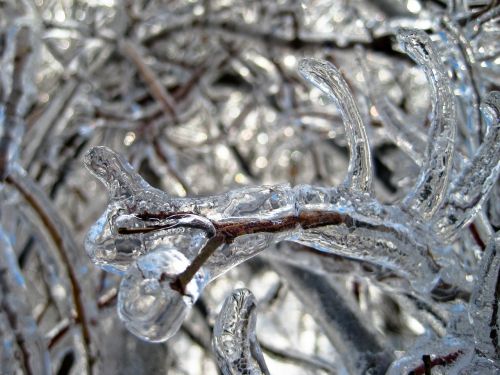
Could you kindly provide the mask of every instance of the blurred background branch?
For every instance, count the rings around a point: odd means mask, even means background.
[[[375,169],[375,196],[385,204],[404,197],[418,176],[432,109],[426,76],[403,52],[393,36],[401,26],[425,30],[435,43],[451,78],[457,113],[456,169],[473,156],[486,136],[486,125],[478,106],[490,91],[499,89],[500,65],[499,8],[497,1],[467,0],[354,0],[251,0],[0,0],[0,230],[0,374],[218,374],[219,370],[210,347],[211,333],[225,297],[236,287],[246,286],[254,292],[258,308],[257,334],[271,374],[357,374],[357,354],[371,352],[375,374],[384,373],[397,354],[405,353],[424,337],[438,340],[450,332],[450,311],[465,306],[470,296],[461,291],[439,288],[442,294],[426,302],[400,286],[401,280],[390,270],[362,261],[316,253],[302,245],[282,243],[225,274],[208,286],[179,333],[165,344],[149,344],[141,341],[124,329],[114,310],[119,277],[99,270],[89,260],[83,248],[84,234],[105,208],[108,194],[83,168],[81,156],[92,145],[105,145],[124,155],[135,169],[153,186],[179,197],[220,193],[240,186],[283,183],[334,186],[345,179],[349,151],[339,111],[319,90],[307,85],[296,72],[300,58],[315,57],[334,63],[341,70],[353,94],[367,128]],[[474,222],[454,238],[453,247],[473,279],[491,235],[500,228],[499,181]]]

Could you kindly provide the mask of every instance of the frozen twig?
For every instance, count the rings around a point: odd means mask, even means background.
[[[33,77],[30,64],[34,54],[32,43],[32,30],[27,26],[22,25],[20,26],[13,26],[10,31],[10,35],[7,39],[7,53],[12,49],[12,63],[13,67],[12,78],[10,84],[10,93],[4,92],[8,96],[5,101],[5,105],[0,105],[0,180],[4,180],[9,173],[9,170],[13,161],[19,152],[18,150],[24,131],[24,117],[28,108],[28,104]]]
[[[172,118],[175,123],[177,121],[176,106],[175,99],[171,96],[160,82],[161,82],[156,74],[153,70],[145,61],[138,47],[130,40],[123,40],[121,43],[121,49],[126,56],[133,62],[141,76],[150,90],[152,95],[160,104],[165,113]]]
[[[218,363],[224,375],[241,375],[246,374],[265,375],[269,375],[269,371],[264,360],[260,346],[255,333],[256,317],[256,302],[252,293],[246,289],[234,290],[226,299],[214,327],[214,332],[213,345],[216,355]]]
[[[472,159],[466,163],[461,174],[453,182],[448,197],[442,210],[437,217],[436,224],[443,237],[450,238],[456,236],[460,229],[471,222],[477,215],[487,199],[492,188],[497,184],[500,171],[500,92],[491,92],[483,104],[483,111],[487,124],[487,132],[483,142]]]
[[[327,62],[308,59],[302,61],[299,69],[306,79],[307,79],[335,101],[341,112],[344,123],[350,154],[350,158],[347,178],[346,176],[345,186],[356,191],[367,192],[371,192],[372,188],[373,171],[372,171],[370,147],[362,119],[347,84],[340,73],[333,65]]]
[[[12,331],[15,336],[15,341],[19,349],[19,353],[15,357],[19,355],[23,373],[30,375],[40,374],[45,375],[51,374],[51,364],[46,344],[32,315],[27,296],[27,290],[24,278],[18,266],[16,257],[9,240],[3,230],[4,229],[0,229],[0,299],[1,315],[5,315]],[[3,361],[9,362],[14,360],[14,358],[4,358],[2,361],[2,369],[8,364]],[[0,317],[0,332],[8,329],[3,323]],[[8,338],[4,336],[2,344],[5,347],[9,346]]]
[[[87,288],[83,294],[82,287],[85,283],[82,282],[82,276],[76,271],[75,266],[80,262],[75,259],[75,251],[78,247],[74,241],[73,236],[43,192],[39,190],[38,186],[32,182],[26,174],[17,167],[7,178],[6,181],[19,191],[19,192],[40,218],[54,243],[65,266],[71,285],[73,301],[76,309],[77,317],[77,321],[81,327],[88,369],[89,373],[92,373],[92,367],[95,360],[92,345],[91,347],[90,318],[88,308],[90,307],[91,296]]]
[[[425,219],[431,218],[440,207],[445,197],[454,156],[456,125],[454,99],[451,92],[450,83],[443,65],[428,35],[422,31],[401,30],[398,34],[398,38],[402,47],[424,70],[430,85],[433,110],[431,124],[429,130],[427,148],[425,152],[425,159],[415,187],[404,200],[404,205],[418,212]]]

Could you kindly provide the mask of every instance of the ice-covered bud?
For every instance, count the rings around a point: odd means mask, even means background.
[[[102,182],[106,186],[109,191],[110,199],[126,198],[139,191],[150,187],[145,180],[133,170],[132,166],[121,156],[105,146],[97,146],[90,149],[84,157],[83,161],[88,170]]]
[[[196,275],[186,286],[182,291],[175,287],[175,282],[179,274],[183,272],[190,264],[189,260],[180,252],[173,248],[161,246],[151,252],[141,257],[129,269],[121,282],[118,297],[118,313],[130,331],[144,340],[152,342],[160,342],[165,341],[174,335],[179,329],[195,301],[208,281],[201,269]]]

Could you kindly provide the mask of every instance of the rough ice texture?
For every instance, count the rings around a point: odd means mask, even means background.
[[[492,188],[498,175],[498,93],[491,93],[484,107],[491,126],[483,145],[455,179],[451,178],[456,124],[453,101],[446,73],[429,37],[422,32],[402,30],[398,35],[403,48],[426,72],[434,102],[432,120],[428,136],[428,145],[422,160],[420,176],[415,186],[401,204],[383,205],[371,194],[372,173],[369,144],[358,111],[346,84],[337,69],[328,63],[315,60],[305,60],[300,67],[302,74],[336,101],[344,119],[350,152],[349,171],[344,184],[338,188],[326,188],[304,185],[292,187],[287,185],[248,187],[213,196],[182,198],[173,197],[148,185],[122,157],[105,147],[94,147],[86,154],[85,165],[109,188],[110,200],[106,211],[90,230],[85,243],[88,254],[95,263],[108,270],[125,274],[120,290],[118,309],[128,328],[141,338],[152,341],[165,341],[177,331],[191,306],[208,282],[277,242],[287,240],[306,245],[321,252],[363,261],[387,268],[408,281],[416,295],[426,297],[435,289],[451,287],[466,294],[472,289],[463,265],[450,245],[448,232],[457,231],[473,219]],[[453,180],[451,191],[461,193],[468,202],[457,220],[450,219],[459,206],[457,193],[448,194],[448,183]]]
[[[339,108],[344,123],[346,135],[350,151],[350,160],[345,185],[354,190],[370,192],[372,188],[373,173],[371,165],[371,155],[367,135],[360,114],[353,97],[346,82],[337,68],[328,62],[311,59],[303,59],[299,67],[299,70],[305,78],[333,99]]]
[[[500,171],[500,164],[499,160],[500,154],[500,92],[491,92],[483,104],[483,111],[487,125],[487,132],[483,142],[472,159],[465,164],[463,170],[453,182],[447,197],[444,208],[436,218],[436,225],[441,235],[446,238],[454,238],[460,229],[471,222],[478,213],[486,199],[489,197],[489,193],[498,182]]]
[[[431,218],[440,207],[446,195],[449,179],[450,170],[452,166],[454,152],[456,127],[454,100],[446,70],[440,60],[440,56],[436,53],[429,37],[425,32],[418,30],[401,30],[398,35],[398,39],[403,50],[418,64],[424,69],[428,80],[431,94],[431,100],[433,107],[431,123],[428,134],[428,141],[425,153],[425,159],[415,187],[408,195],[404,201],[404,205],[418,212],[425,219]]]
[[[33,28],[19,22],[10,27],[5,43],[5,51],[3,51],[2,62],[3,69],[0,75],[0,107],[0,180],[4,180],[8,174],[11,166],[18,156],[18,150],[24,131],[24,118],[32,101],[35,90],[33,68],[36,58]]]
[[[491,240],[483,256],[477,281],[471,299],[471,304],[469,312],[471,321],[474,327],[474,336],[477,350],[483,355],[496,361],[500,359],[499,331],[500,329],[500,315],[499,311],[500,303],[500,254],[498,253],[500,249],[500,236],[497,236]]]
[[[18,369],[24,373],[48,375],[52,373],[49,355],[44,343],[44,339],[32,315],[27,298],[27,292],[24,278],[19,268],[16,256],[5,233],[0,228],[0,331],[6,333],[2,338],[0,350],[0,360],[2,372],[16,374]],[[11,358],[17,358],[17,368],[8,368],[11,364]]]
[[[269,375],[255,332],[256,320],[256,302],[252,293],[246,289],[239,289],[234,291],[226,299],[221,310],[214,327],[213,342],[213,346],[220,369],[224,375],[237,375],[241,374],[256,375]]]

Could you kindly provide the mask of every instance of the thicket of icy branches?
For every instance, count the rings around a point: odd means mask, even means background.
[[[0,374],[495,374],[500,372],[500,235],[500,124],[500,7],[496,0],[318,0],[302,1],[188,0],[0,0]]]

